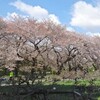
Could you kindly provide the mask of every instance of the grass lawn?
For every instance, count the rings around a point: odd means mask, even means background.
[[[31,88],[36,89],[41,89],[54,90],[55,91],[56,90],[61,91],[59,90],[64,91],[72,91],[74,88],[74,83],[76,83],[72,80],[64,80],[66,81],[61,81],[55,82],[53,85],[52,82],[47,82],[35,84],[36,85],[31,86]],[[72,98],[73,95],[65,94],[59,94],[61,95],[57,94],[52,94],[54,95],[50,95],[47,97],[51,100],[73,100],[73,96]],[[2,86],[4,87],[0,87],[0,92],[8,92],[9,93],[10,92],[14,92],[15,90],[18,86]],[[90,86],[91,82],[87,80],[79,80],[77,83],[78,86],[88,86],[86,87]],[[100,100],[100,91],[96,92],[95,91],[95,95],[94,93],[93,95],[95,99],[96,100]],[[94,83],[99,89],[100,87],[100,80],[96,80]],[[28,88],[25,84],[25,87],[23,84],[22,88],[23,86],[26,90]],[[32,100],[27,98],[26,98],[25,100]],[[11,99],[10,97],[10,100],[14,100],[14,98]],[[84,95],[86,95],[87,91],[86,94],[84,91]],[[42,98],[42,95],[41,96]]]

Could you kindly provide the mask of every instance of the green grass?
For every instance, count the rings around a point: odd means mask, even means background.
[[[71,81],[68,81],[68,83],[65,82],[65,85],[62,83],[50,85],[36,84],[38,85],[31,86],[32,88],[37,89],[44,89],[53,90],[55,86],[56,90],[68,91],[72,91],[74,86],[72,85],[67,85],[69,84],[73,84],[69,82]],[[52,100],[73,100],[72,95],[64,94],[52,94],[54,95],[49,95],[49,98]],[[14,86],[3,86],[5,87],[0,87],[0,92],[9,92],[7,93],[11,92],[9,93],[14,92],[14,89],[18,87],[16,86],[12,87]],[[100,93],[96,93],[94,96],[94,98],[97,98],[94,100],[100,100]],[[26,86],[21,86],[23,87],[27,88],[25,89],[29,88],[25,85]],[[31,100],[29,99],[24,99],[27,100]],[[13,100],[15,99],[11,99],[9,100]],[[43,95],[39,96],[42,97],[42,96]]]
[[[63,85],[74,85],[75,83],[74,79],[73,81],[71,80],[67,80],[65,81],[58,81],[53,84]],[[80,85],[87,86],[91,85],[91,81],[85,80],[78,80],[77,83],[77,85]],[[94,81],[93,85],[98,86],[100,86],[100,80],[95,80],[97,81]],[[44,82],[43,85],[50,85],[54,83],[52,82]]]
[[[35,89],[44,89],[53,90],[55,86],[56,90],[71,91],[73,90],[74,86],[74,84],[75,82],[71,80],[66,80],[64,81],[58,81],[53,84],[51,83],[53,82],[49,82],[39,83],[32,86],[31,87]],[[73,100],[72,95],[68,95],[62,94],[63,95],[53,94],[55,95],[51,95],[48,97],[52,100]],[[7,93],[11,92],[14,92],[14,88],[17,88],[17,86],[13,87],[14,86],[3,86],[5,87],[0,87],[0,92],[9,92]],[[90,85],[90,81],[86,80],[79,80],[77,83],[78,86],[89,86]],[[94,100],[100,100],[100,92],[96,92],[93,96],[95,97],[93,98],[97,98]],[[94,84],[100,88],[100,80],[97,80],[93,83],[96,83]],[[23,87],[27,88],[26,84],[25,87],[23,84]],[[31,100],[29,99],[24,99],[27,100]],[[15,99],[11,99],[9,100],[13,100]],[[87,94],[85,93],[84,93],[85,95]]]
[[[98,100],[100,100],[100,97],[98,97]]]

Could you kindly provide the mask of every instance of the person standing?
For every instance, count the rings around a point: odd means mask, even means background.
[[[14,72],[13,71],[10,71],[9,75],[9,79],[10,83],[14,84],[13,83]]]

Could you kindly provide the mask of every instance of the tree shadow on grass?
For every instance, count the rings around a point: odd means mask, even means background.
[[[86,98],[90,98],[90,97],[96,100],[98,100],[99,97],[100,99],[100,90],[97,89],[100,89],[100,86],[96,87],[92,87],[86,86],[88,87],[82,86],[75,87],[74,85],[59,85],[55,84],[51,85],[35,84],[35,85],[26,86],[28,85],[17,86],[8,86],[0,87],[0,94],[1,92],[4,93],[8,93],[8,94],[10,93],[15,94],[13,93],[17,91],[14,90],[19,89],[19,91],[27,94],[28,93],[31,91],[35,92],[34,93],[38,92],[36,93],[40,96],[42,96],[41,93],[43,93],[47,94],[48,98],[54,100],[74,100],[73,97],[74,95],[70,93],[66,93],[68,92],[71,92],[76,91],[76,93],[78,93],[82,94],[82,95],[84,99],[82,100],[89,100]],[[28,100],[30,99],[26,99],[24,100]],[[14,98],[12,99],[14,100]],[[79,100],[81,100],[80,98]]]

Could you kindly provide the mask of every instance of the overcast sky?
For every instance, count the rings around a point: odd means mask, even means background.
[[[40,21],[44,19],[50,19],[56,23],[66,25],[67,29],[71,31],[74,31],[82,33],[93,34],[99,34],[100,32],[100,0],[0,0],[0,16],[4,18],[9,19],[11,17],[17,16],[19,15],[23,17],[29,17],[34,18]]]

